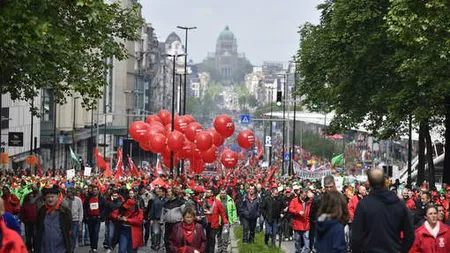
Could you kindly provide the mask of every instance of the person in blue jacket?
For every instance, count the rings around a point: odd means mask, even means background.
[[[342,194],[336,191],[325,193],[320,207],[318,213],[318,217],[316,225],[315,246],[317,253],[347,253],[347,245],[345,240],[344,225],[348,222],[349,216],[346,202]]]
[[[5,211],[3,201],[3,199],[0,199],[0,213],[4,213],[3,214],[1,217],[1,219],[3,219],[7,227],[15,231],[20,235],[21,235],[21,229],[20,222],[17,217],[10,213]]]

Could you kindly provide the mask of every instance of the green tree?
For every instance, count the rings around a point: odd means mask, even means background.
[[[127,58],[124,41],[138,39],[142,21],[137,4],[123,8],[119,2],[107,3],[103,0],[78,0],[74,1],[44,0],[27,0],[21,1],[5,0],[0,2],[0,64],[0,93],[10,93],[12,99],[30,100],[43,88],[51,89],[54,93],[57,101],[63,103],[66,96],[79,92],[85,105],[92,105],[96,99],[102,96],[102,87],[106,85],[105,72],[110,67],[104,60],[113,57],[119,60]]]
[[[418,1],[408,0],[392,0],[390,8],[386,20],[389,25],[388,30],[393,39],[398,40],[407,51],[407,55],[402,59],[401,64],[398,70],[402,75],[412,75],[416,77],[417,81],[413,86],[415,94],[413,98],[420,105],[414,114],[417,119],[421,121],[431,120],[431,126],[444,123],[445,129],[445,148],[444,171],[443,182],[450,183],[450,69],[448,62],[450,55],[450,35],[449,31],[450,23],[448,16],[450,12],[450,2],[441,0]],[[429,132],[429,128],[426,124],[423,131],[427,140],[427,146],[431,146],[431,140]],[[428,167],[433,167],[431,162]]]

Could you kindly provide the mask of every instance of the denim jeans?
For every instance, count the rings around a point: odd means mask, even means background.
[[[151,242],[153,249],[159,250],[160,246],[161,246],[162,228],[162,224],[159,223],[159,221],[153,221],[151,225]]]
[[[84,229],[83,229],[84,231],[84,235],[82,235],[83,243],[85,244],[91,241],[90,240],[88,225],[86,221],[84,224],[83,222]]]
[[[95,217],[91,217],[87,222],[88,226],[90,242],[90,245],[91,249],[95,249],[95,251],[98,247],[99,235],[100,229],[100,225],[101,223],[99,218]]]
[[[309,252],[310,251],[309,242],[309,231],[303,231],[295,230],[294,233],[295,249],[295,253]],[[302,243],[304,247],[302,251]]]
[[[265,235],[270,235],[271,237],[271,242],[273,246],[276,242],[276,237],[278,230],[278,221],[279,220],[275,219],[271,222],[265,221]],[[269,242],[265,242],[266,245]]]
[[[120,230],[119,245],[119,253],[137,253],[137,249],[133,249],[132,242],[131,227],[122,226]]]
[[[105,223],[105,229],[109,230],[108,231],[107,238],[105,238],[106,244],[109,250],[110,249],[114,249],[115,245],[113,245],[113,241],[115,232],[115,224],[112,222],[107,222],[109,223]]]
[[[72,221],[72,229],[70,237],[71,237],[71,243],[72,251],[74,251],[76,246],[76,243],[78,236],[80,228],[80,222],[78,221]]]

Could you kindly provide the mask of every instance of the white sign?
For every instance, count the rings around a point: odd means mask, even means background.
[[[334,176],[335,182],[335,184],[338,191],[342,191],[343,188],[344,178],[340,176],[336,176],[335,178]]]
[[[272,138],[271,136],[266,136],[265,139],[265,146],[267,147],[271,147],[272,145],[272,140],[271,142]]]
[[[84,170],[84,176],[91,176],[91,174],[92,168],[90,167],[85,167]]]
[[[66,173],[66,178],[69,180],[75,177],[75,169],[69,169],[71,170],[67,170]]]

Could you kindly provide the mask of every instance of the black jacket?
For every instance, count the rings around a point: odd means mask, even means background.
[[[111,213],[122,206],[122,202],[119,198],[113,201],[110,201],[106,203],[104,209],[103,208],[102,218],[103,216],[105,220],[111,220],[110,215]]]
[[[238,213],[239,217],[247,219],[257,219],[260,215],[260,209],[261,201],[255,194],[255,198],[251,201],[249,200],[247,195],[244,195],[239,203]]]
[[[275,197],[271,196],[267,196],[269,197],[265,197],[262,201],[261,208],[261,213],[266,220],[270,223],[280,218],[280,214],[281,214],[284,207],[284,203],[283,202],[279,196]]]
[[[317,195],[316,195],[312,201],[310,209],[309,218],[311,223],[315,224],[317,220],[318,217],[317,216],[320,206],[322,202],[323,195],[321,194]],[[312,225],[311,228],[315,229],[315,226]]]
[[[70,235],[72,228],[72,216],[71,211],[65,205],[60,205],[59,211],[61,212],[60,219],[61,232],[63,233],[63,237],[65,242],[66,253],[71,253],[72,251],[71,243],[70,239]],[[38,209],[37,218],[37,222],[36,226],[37,232],[35,252],[37,253],[41,253],[42,244],[43,237],[45,228],[44,223],[46,212],[46,207],[45,205]]]
[[[408,210],[403,202],[391,191],[385,188],[372,190],[368,196],[361,200],[357,206],[353,223],[352,224],[352,253],[395,253],[399,252],[403,253],[407,253],[414,242],[415,234],[412,222]],[[404,235],[403,242],[400,238],[401,231]]]

